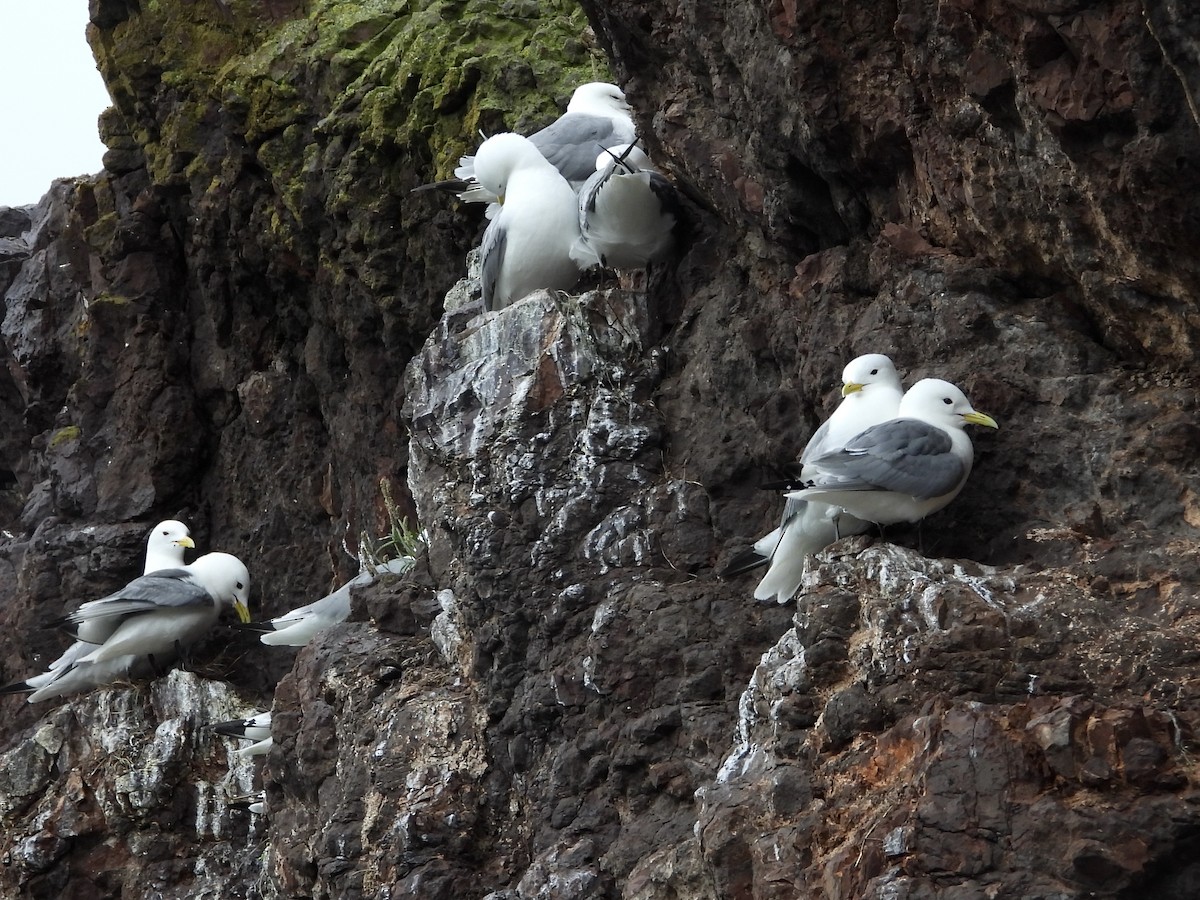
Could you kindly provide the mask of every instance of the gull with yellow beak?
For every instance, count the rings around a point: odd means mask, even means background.
[[[160,569],[175,568],[184,564],[184,549],[195,549],[195,544],[186,525],[178,520],[165,520],[154,527],[147,538],[147,551],[143,574],[148,574]]]
[[[179,649],[195,641],[211,628],[225,605],[232,605],[243,622],[250,619],[245,603],[249,593],[249,575],[242,563],[227,553],[208,554],[191,565],[183,565],[184,551],[195,546],[185,525],[172,519],[157,524],[148,537],[144,574],[113,595],[86,604],[52,625],[66,628],[77,640],[48,667],[48,671],[0,689],[0,693],[30,692],[28,703],[53,698],[108,684],[137,672],[159,671],[174,660]]]
[[[779,527],[757,541],[750,550],[740,553],[723,574],[728,577],[768,563],[769,568],[754,591],[755,599],[785,603],[799,589],[807,556],[819,551],[840,537],[861,533],[871,528],[871,524],[846,513],[840,507],[790,497],[786,502]],[[842,401],[834,412],[813,434],[800,457],[802,480],[810,460],[841,448],[846,442],[871,426],[895,417],[903,391],[899,376],[891,359],[882,353],[858,356],[844,367],[842,375]]]
[[[191,645],[210,630],[226,605],[231,605],[243,623],[250,620],[247,604],[250,584],[249,572],[241,561],[231,554],[216,552],[203,555],[190,565],[158,570],[133,580],[122,589],[103,598],[82,604],[77,610],[53,624],[71,633],[77,638],[100,646],[80,658],[80,662],[101,662],[128,654],[153,656]]]
[[[529,141],[548,162],[558,170],[575,192],[594,174],[596,154],[599,150],[633,143],[636,138],[636,128],[631,117],[632,110],[620,88],[610,83],[591,82],[576,88],[564,114],[544,128],[528,136]],[[458,199],[468,202],[496,203],[498,193],[479,176],[478,151],[475,156],[462,156],[455,171],[456,181],[443,184],[462,188]],[[490,206],[487,216],[492,219],[498,210]]]
[[[870,427],[895,417],[904,391],[900,378],[891,359],[883,354],[867,354],[855,358],[843,368],[841,395],[843,400],[827,420],[813,433],[800,458],[802,468],[818,457],[842,448],[848,441]]]
[[[959,494],[973,466],[973,446],[964,429],[969,424],[998,428],[995,419],[974,409],[959,387],[939,379],[923,379],[910,387],[901,400],[896,417],[868,428],[848,441],[843,448],[809,459],[802,474],[803,488],[788,492],[787,498],[822,503],[841,508],[859,519],[883,525],[918,521],[946,506]]]

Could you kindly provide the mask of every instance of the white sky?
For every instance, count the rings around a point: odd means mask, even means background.
[[[18,206],[36,203],[47,191],[54,178],[95,174],[101,170],[104,147],[98,137],[97,116],[111,104],[84,35],[89,13],[87,0],[0,0],[0,206]]]

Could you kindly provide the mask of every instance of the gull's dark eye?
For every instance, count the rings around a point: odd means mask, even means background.
[[[870,375],[874,375],[878,374],[878,368],[871,370]]]
[[[944,398],[943,399],[943,403],[947,405],[953,405],[953,401],[950,397],[946,397]]]
[[[243,583],[239,581],[239,582],[236,583],[236,587],[239,591],[243,589]]]

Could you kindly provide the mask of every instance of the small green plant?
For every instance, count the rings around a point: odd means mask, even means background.
[[[377,575],[380,568],[396,572],[396,567],[387,565],[394,560],[408,560],[411,566],[423,546],[420,529],[400,514],[392,496],[390,482],[386,477],[380,480],[380,488],[390,525],[389,532],[377,540],[364,530],[360,533],[358,558],[363,568]]]

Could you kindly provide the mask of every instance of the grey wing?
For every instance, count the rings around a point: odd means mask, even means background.
[[[73,622],[106,616],[118,615],[164,607],[181,607],[215,603],[213,598],[204,588],[195,582],[188,571],[181,569],[166,569],[136,578],[120,590],[99,600],[83,604],[80,609],[68,616]]]
[[[786,501],[780,524],[782,528],[786,528],[795,519],[802,513],[807,505],[807,501],[800,499],[788,497]]]
[[[799,460],[802,466],[806,465],[828,452],[829,448],[825,446],[828,440],[829,426],[828,418],[818,428],[811,437],[804,449]]]
[[[482,299],[485,310],[492,311],[496,288],[505,251],[506,239],[506,232],[498,216],[490,222],[483,236],[480,253]]]
[[[869,428],[851,441],[841,450],[825,454],[811,461],[814,472],[813,481],[816,486],[836,486],[841,489],[886,490],[921,499],[936,497],[951,491],[963,477],[964,463],[953,454],[950,437],[945,431],[915,419],[895,419]]]
[[[630,143],[635,139],[632,127],[619,127],[611,118],[580,113],[567,113],[529,138],[546,159],[557,168],[567,180],[577,186],[596,172],[596,159],[602,149],[624,143]]]

